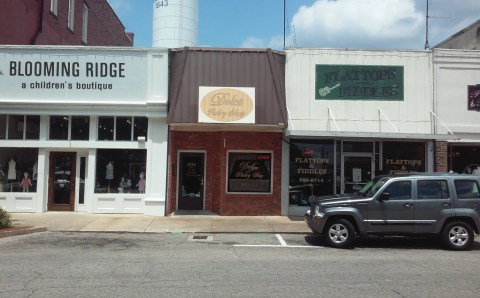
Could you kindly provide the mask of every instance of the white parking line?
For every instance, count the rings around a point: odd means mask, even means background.
[[[259,245],[239,244],[235,244],[232,246],[237,247],[268,247],[287,248],[324,248],[322,247],[316,246],[296,245],[288,245],[281,235],[280,234],[276,234],[276,236],[277,238],[280,243],[280,245]]]
[[[280,234],[276,234],[276,236],[282,246],[288,246],[287,244],[281,236]]]

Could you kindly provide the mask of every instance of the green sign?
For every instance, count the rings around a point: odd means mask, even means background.
[[[403,66],[380,66],[358,65],[316,65],[315,96],[315,100],[371,100],[400,101],[404,101],[404,79]]]

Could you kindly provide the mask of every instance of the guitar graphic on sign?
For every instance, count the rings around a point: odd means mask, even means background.
[[[337,83],[336,85],[330,88],[331,87],[325,86],[324,88],[320,88],[318,91],[320,96],[323,97],[324,97],[329,94],[332,90],[340,86],[340,83]]]

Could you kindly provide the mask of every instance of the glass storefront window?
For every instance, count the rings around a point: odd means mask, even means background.
[[[113,135],[114,137],[114,117],[99,117],[98,130],[98,140],[109,140],[113,141],[114,140]]]
[[[143,137],[147,138],[148,134],[148,117],[106,117],[99,117],[98,130],[98,140],[105,141],[137,141],[138,137]]]
[[[35,116],[27,115],[26,118],[26,122],[27,124],[25,134],[25,139],[32,140],[38,140],[40,135],[40,116]]]
[[[90,118],[87,116],[72,116],[71,121],[72,119],[71,132],[71,139],[74,140],[89,140],[89,134]]]
[[[309,204],[308,200],[311,195],[319,196],[333,194],[334,190],[334,164],[335,154],[333,141],[329,140],[291,140],[290,145],[290,162],[289,197],[289,205],[306,206]]]
[[[131,141],[132,139],[132,117],[117,117],[116,120],[116,140],[119,141]]]
[[[23,140],[21,139],[30,140],[39,140],[40,124],[40,116],[30,115],[0,115],[0,139]]]
[[[143,137],[147,138],[148,128],[148,118],[144,117],[135,117],[134,120],[134,134],[133,139],[134,141],[138,139],[138,137]]]
[[[273,154],[269,153],[257,152],[253,153],[247,152],[228,152],[228,185],[227,192],[252,193],[271,193],[272,169],[272,162]]]
[[[416,172],[425,172],[426,167],[425,162],[425,142],[395,142],[385,141],[383,144],[383,174],[396,174]]]
[[[373,152],[373,142],[358,142],[348,141],[344,141],[343,144],[343,152],[350,152],[361,153],[359,152],[365,153],[369,153]]]
[[[7,125],[6,123],[7,115],[0,115],[0,139],[5,139],[6,137],[6,131]]]
[[[8,118],[8,139],[23,139],[23,134],[25,123],[25,116],[23,115],[9,115]]]
[[[50,124],[49,139],[52,140],[68,140],[69,124],[69,117],[67,116],[50,116]]]
[[[477,174],[480,170],[480,146],[476,145],[451,145],[448,147],[449,169],[456,173],[460,173],[473,174],[473,173]]]
[[[34,148],[0,148],[0,192],[36,192],[37,184],[37,169],[38,149]]]
[[[144,193],[146,184],[145,185],[146,177],[146,150],[109,149],[98,149],[97,151],[95,193]]]

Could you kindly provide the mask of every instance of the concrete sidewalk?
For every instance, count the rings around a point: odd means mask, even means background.
[[[150,216],[138,214],[91,214],[72,212],[47,212],[43,213],[11,213],[13,226],[22,226],[45,227],[51,231],[109,232],[155,233],[303,233],[311,233],[301,217],[271,216],[229,216],[207,215],[177,215],[162,217]]]

